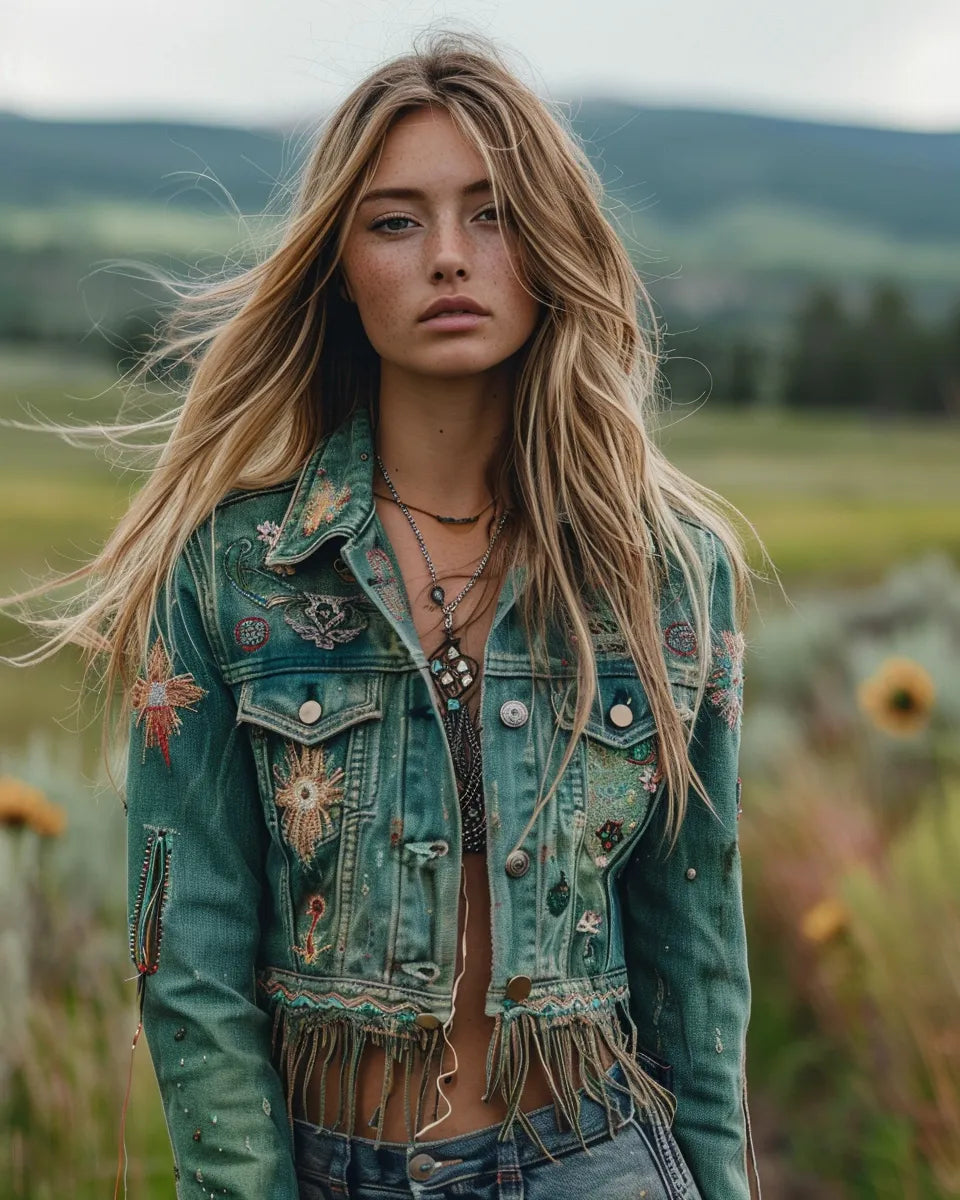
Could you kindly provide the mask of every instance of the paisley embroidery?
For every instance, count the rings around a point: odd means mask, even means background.
[[[344,597],[303,592],[287,603],[284,613],[284,621],[303,638],[314,643],[319,649],[332,650],[338,645],[352,641],[368,626],[367,618]]]
[[[328,774],[323,746],[300,746],[287,742],[285,746],[286,765],[274,764],[274,776],[278,789],[275,794],[275,803],[282,811],[282,825],[284,837],[305,865],[309,865],[315,855],[318,842],[334,832],[333,810],[339,807],[343,791],[340,785],[345,773],[341,767]]]
[[[664,644],[675,654],[681,657],[688,658],[696,655],[698,648],[698,643],[694,629],[687,621],[676,621],[667,626],[664,630],[663,635]]]
[[[397,621],[404,621],[408,615],[402,588],[399,582],[394,576],[391,561],[388,554],[381,546],[370,547],[366,552],[367,561],[373,576],[372,583],[377,589],[388,610]]]
[[[707,682],[707,695],[711,703],[732,731],[736,729],[742,717],[743,677],[743,662],[745,651],[745,638],[742,631],[721,630],[721,643],[713,644],[713,667]]]
[[[338,489],[327,476],[324,468],[319,468],[318,473],[319,481],[305,506],[302,530],[305,535],[310,536],[318,530],[321,524],[331,524],[350,499],[351,491],[348,484]]]
[[[132,706],[137,715],[137,728],[145,722],[145,733],[142,760],[145,760],[147,747],[159,746],[167,766],[171,765],[169,746],[170,735],[179,733],[182,722],[177,709],[182,707],[195,712],[194,704],[206,694],[206,690],[195,683],[193,675],[189,673],[174,675],[162,639],[158,636],[152,646],[148,660],[146,678],[141,677],[135,680],[132,691]]]
[[[222,561],[225,573],[230,583],[244,598],[265,609],[284,603],[289,598],[299,595],[295,586],[278,578],[276,572],[265,567],[263,563],[264,553],[254,556],[255,544],[249,537],[242,537],[233,541],[225,548]],[[262,532],[259,540],[265,541]]]

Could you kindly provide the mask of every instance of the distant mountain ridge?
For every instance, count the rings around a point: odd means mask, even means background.
[[[905,242],[960,242],[960,133],[926,133],[703,109],[652,106],[590,98],[562,105],[615,201],[674,229],[699,222],[710,214],[748,204],[804,211],[854,223]],[[164,121],[47,121],[0,113],[0,206],[44,208],[92,198],[161,203],[201,211],[226,211],[229,203],[215,181],[219,180],[243,213],[255,213],[282,202],[282,189],[308,146],[310,130],[305,122],[290,132]]]

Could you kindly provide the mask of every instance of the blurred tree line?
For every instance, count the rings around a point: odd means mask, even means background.
[[[892,415],[960,416],[960,295],[940,320],[918,318],[909,292],[895,280],[878,280],[859,304],[845,297],[841,284],[821,281],[808,286],[772,334],[768,317],[743,315],[734,323],[723,317],[704,317],[691,329],[686,314],[663,312],[664,341],[663,370],[673,401],[692,402],[708,394],[713,403],[739,407],[860,412],[873,417]],[[135,304],[128,280],[100,272],[85,278],[83,292],[97,291],[96,302],[84,304],[87,321],[78,320],[75,286],[71,297],[58,287],[38,286],[35,276],[17,300],[16,289],[0,294],[0,342],[77,348],[129,368],[133,356],[144,349],[164,310],[151,280],[139,279]],[[63,281],[63,261],[49,264],[54,275]],[[40,291],[44,302],[31,301]]]
[[[877,417],[889,415],[960,415],[960,297],[941,322],[923,322],[915,315],[908,294],[894,281],[874,283],[860,312],[844,299],[840,287],[822,282],[809,288],[777,338],[744,330],[715,329],[708,325],[669,339],[665,370],[673,395],[687,399],[692,392],[706,389],[716,402],[743,407],[773,407],[860,412]]]

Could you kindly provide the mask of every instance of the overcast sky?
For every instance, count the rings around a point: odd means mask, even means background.
[[[231,0],[0,0],[0,109],[50,117],[172,117],[241,124],[297,120],[324,111],[378,62],[408,48],[414,32],[431,22],[487,33],[519,57],[513,60],[538,92],[560,102],[598,92],[629,99],[917,129],[960,129],[960,0],[731,0],[591,0],[339,0]]]

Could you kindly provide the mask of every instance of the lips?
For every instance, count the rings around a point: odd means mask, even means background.
[[[437,316],[448,314],[472,314],[481,316],[489,315],[486,309],[467,296],[452,296],[437,299],[426,309],[419,319],[425,321]]]

